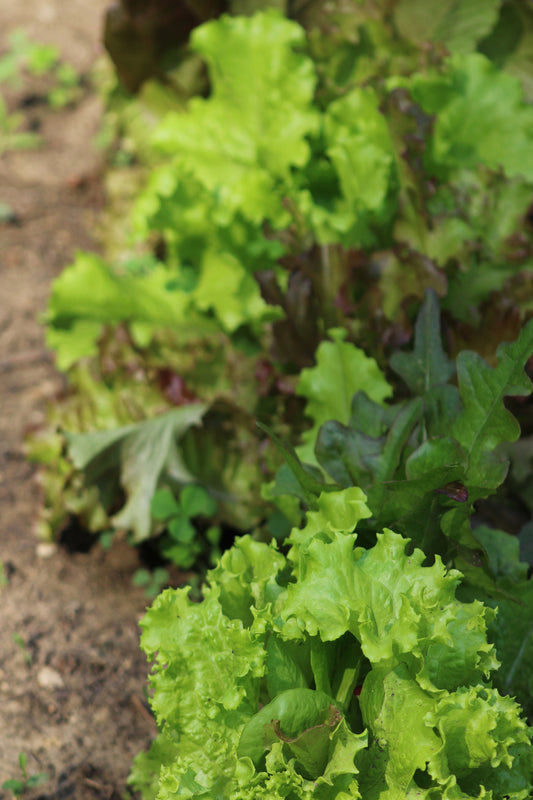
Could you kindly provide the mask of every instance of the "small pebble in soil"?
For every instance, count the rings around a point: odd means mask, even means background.
[[[39,542],[36,547],[36,554],[38,558],[45,559],[52,557],[57,551],[57,544],[53,542]]]
[[[37,682],[41,688],[50,689],[58,689],[64,687],[64,683],[62,678],[58,671],[48,666],[44,666],[39,671],[37,677]]]

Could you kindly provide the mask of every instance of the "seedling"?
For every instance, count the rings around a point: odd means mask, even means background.
[[[22,84],[22,74],[24,70],[36,76],[43,75],[51,71],[59,60],[59,53],[56,46],[31,42],[26,33],[23,29],[16,29],[7,36],[9,49],[0,59],[0,82],[6,82],[16,88]]]
[[[170,559],[178,566],[185,568],[191,567],[199,554],[204,549],[199,541],[198,530],[192,520],[197,517],[203,517],[212,518],[217,510],[217,505],[204,488],[196,485],[188,485],[182,491],[178,501],[168,489],[160,489],[154,495],[151,508],[153,517],[166,523],[166,534],[163,539],[161,550],[164,556]],[[212,525],[205,534],[211,547],[216,549],[220,538],[220,529]]]
[[[162,588],[168,580],[169,574],[166,569],[159,567],[152,572],[144,568],[139,569],[134,573],[132,581],[134,586],[140,587],[144,587],[145,595],[147,599],[152,600],[158,595]]]
[[[110,530],[102,532],[99,537],[99,543],[102,549],[106,551],[110,550],[114,540],[114,531]]]
[[[76,101],[79,97],[81,90],[81,78],[79,74],[72,65],[62,62],[57,65],[54,71],[54,75],[57,85],[48,93],[47,98],[49,105],[54,109],[62,108]]]
[[[53,81],[53,87],[46,93],[46,100],[51,107],[55,109],[61,108],[77,100],[81,89],[81,76],[73,66],[61,60],[58,48],[53,45],[30,41],[24,29],[17,29],[8,36],[9,50],[0,59],[0,83],[6,83],[15,88],[23,87],[25,74],[37,77],[50,77]]]
[[[23,752],[21,752],[18,759],[21,777],[7,780],[2,783],[2,790],[9,791],[13,797],[17,798],[22,796],[31,789],[47,781],[49,777],[47,773],[41,772],[29,776],[27,772],[27,755]]]
[[[32,132],[19,130],[24,121],[24,117],[20,112],[9,113],[6,105],[0,94],[0,156],[5,152],[9,150],[35,149],[41,145],[42,141],[42,137]]]
[[[22,637],[18,632],[14,632],[12,637],[14,642],[18,647],[27,666],[31,666],[32,662],[32,657]]]

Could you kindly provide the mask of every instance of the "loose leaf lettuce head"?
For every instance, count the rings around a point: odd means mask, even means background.
[[[498,492],[510,466],[502,448],[517,440],[521,432],[517,421],[504,404],[506,396],[528,396],[532,385],[524,369],[533,351],[533,322],[526,324],[516,341],[499,345],[496,365],[490,366],[473,351],[461,351],[455,363],[447,356],[442,345],[439,306],[435,293],[428,292],[418,315],[413,350],[395,353],[389,364],[409,389],[410,397],[395,405],[384,405],[360,390],[353,395],[348,422],[341,421],[346,412],[324,392],[316,396],[312,387],[320,387],[332,366],[318,359],[317,367],[304,371],[300,389],[308,397],[307,414],[322,422],[315,444],[316,462],[338,486],[362,486],[373,516],[359,524],[360,541],[369,547],[378,531],[387,525],[409,538],[430,557],[437,554],[464,573],[463,594],[467,597],[480,597],[501,608],[505,624],[498,619],[490,626],[490,635],[501,650],[506,666],[498,679],[499,688],[517,695],[529,713],[531,707],[529,681],[523,674],[524,656],[529,647],[530,626],[527,622],[531,601],[531,588],[523,569],[512,578],[501,570],[501,563],[513,564],[505,533],[479,524],[484,521],[483,506],[478,504]],[[293,462],[281,469],[271,493],[280,510],[293,517],[288,494],[296,495],[311,507],[322,475],[315,469],[310,499],[302,495],[286,473],[296,473]],[[346,344],[345,364],[353,364],[358,349]],[[341,383],[345,386],[358,377],[356,372]],[[338,420],[323,421],[336,414]]]
[[[395,533],[385,530],[370,550],[359,547],[353,528],[369,514],[362,491],[356,488],[321,495],[304,528],[292,530],[287,557],[274,547],[242,537],[211,572],[202,603],[192,603],[186,589],[163,591],[143,620],[142,648],[155,661],[152,676],[152,704],[161,732],[150,755],[139,758],[131,781],[147,796],[167,800],[178,795],[194,798],[220,797],[229,800],[260,798],[400,800],[413,797],[440,797],[455,800],[483,797],[523,800],[529,796],[533,766],[530,737],[517,705],[491,687],[489,675],[498,666],[493,647],[486,640],[486,627],[494,613],[478,602],[461,603],[454,597],[461,574],[446,570],[437,556],[432,566],[421,566],[426,556]]]

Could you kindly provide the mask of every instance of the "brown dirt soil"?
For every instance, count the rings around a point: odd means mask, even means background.
[[[123,798],[132,757],[149,743],[156,729],[145,700],[147,665],[139,647],[138,623],[147,603],[142,591],[132,586],[132,576],[139,564],[136,552],[118,543],[108,554],[96,547],[88,553],[69,554],[58,548],[47,557],[39,556],[33,529],[38,500],[33,471],[23,456],[24,431],[41,419],[45,401],[62,383],[45,348],[38,316],[44,309],[52,280],[81,248],[96,249],[90,230],[102,202],[101,157],[93,145],[101,114],[99,100],[89,92],[75,107],[54,113],[44,103],[26,109],[27,124],[44,134],[44,146],[36,151],[9,152],[0,157],[0,202],[10,205],[16,216],[11,222],[0,222],[0,558],[9,582],[0,588],[0,787],[5,780],[19,777],[18,756],[22,751],[28,756],[28,773],[47,772],[48,781],[24,795],[28,798],[75,800]],[[84,73],[99,54],[102,13],[108,0],[48,0],[10,0],[0,5],[0,32],[23,27],[32,40],[55,43],[63,57]],[[9,93],[9,103],[20,103],[31,87]],[[0,54],[7,48],[1,37]]]

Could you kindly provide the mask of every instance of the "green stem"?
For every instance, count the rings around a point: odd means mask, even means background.
[[[339,312],[335,305],[335,300],[340,287],[342,272],[342,265],[338,248],[334,248],[330,245],[320,245],[320,294],[321,306],[326,330],[339,325]]]
[[[361,657],[353,667],[347,667],[344,671],[343,676],[336,694],[336,700],[342,709],[347,709],[359,680],[360,669],[362,661],[362,654]]]

